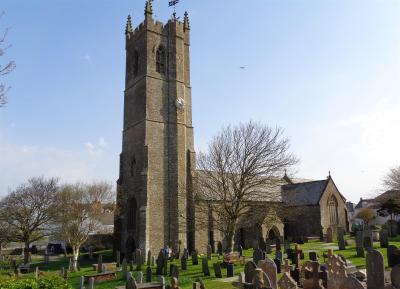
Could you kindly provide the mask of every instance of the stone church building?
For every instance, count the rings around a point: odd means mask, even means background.
[[[193,194],[193,181],[196,175],[192,114],[192,102],[190,78],[190,28],[188,14],[180,21],[173,17],[165,24],[154,20],[151,1],[145,3],[145,20],[135,28],[132,27],[132,21],[129,15],[125,32],[126,40],[126,69],[122,142],[122,152],[120,156],[120,171],[117,183],[117,206],[114,219],[114,231],[115,249],[129,256],[137,248],[155,252],[166,246],[204,250],[208,244],[214,244],[222,239],[221,234],[212,228],[200,228],[196,223],[196,204]],[[253,240],[261,237],[272,239],[281,236],[322,236],[330,225],[346,227],[346,212],[345,201],[330,176],[326,180],[302,182],[297,182],[285,176],[280,187],[281,197],[278,201],[283,208],[290,208],[289,212],[268,226],[262,225],[238,228],[237,242],[245,246],[251,246]]]

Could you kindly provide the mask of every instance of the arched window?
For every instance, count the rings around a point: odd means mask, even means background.
[[[330,224],[333,225],[337,225],[338,223],[338,204],[336,199],[333,195],[329,198],[328,203],[328,209]]]
[[[128,230],[134,230],[136,229],[137,217],[137,203],[135,198],[133,197],[131,197],[128,201],[128,216],[127,224]]]
[[[139,63],[139,55],[138,51],[135,50],[133,56],[133,75],[134,77],[138,75]]]
[[[165,74],[166,70],[166,54],[164,49],[161,45],[157,50],[156,55],[156,70],[158,73]]]

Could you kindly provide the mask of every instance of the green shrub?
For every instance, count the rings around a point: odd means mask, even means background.
[[[3,280],[0,279],[0,289],[72,289],[72,287],[66,283],[66,281],[59,277],[52,277],[48,278],[42,278],[38,280],[32,279],[19,279],[11,278]]]

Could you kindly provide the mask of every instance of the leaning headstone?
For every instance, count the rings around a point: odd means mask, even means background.
[[[202,271],[205,276],[210,276],[210,274],[208,264],[208,260],[207,258],[203,258],[202,261]]]
[[[150,283],[152,280],[152,271],[151,267],[147,267],[146,272],[146,283]]]
[[[396,288],[400,288],[400,265],[397,265],[393,267],[391,273],[391,279],[392,285]]]
[[[257,265],[260,268],[266,273],[271,283],[271,285],[273,289],[277,289],[277,268],[275,262],[270,259],[268,257],[263,260],[260,260]]]
[[[100,273],[102,272],[102,267],[103,263],[102,259],[102,255],[99,255],[98,257],[97,272]]]
[[[385,287],[385,274],[384,259],[381,253],[377,250],[371,249],[368,253],[366,258],[367,280],[367,288],[370,289],[384,289]]]
[[[219,241],[217,244],[217,253],[220,255],[222,255],[223,251],[222,242]]]
[[[363,232],[361,231],[357,231],[356,236],[356,245],[357,257],[365,257],[364,247],[363,242]]]
[[[187,270],[187,258],[185,254],[183,254],[181,258],[181,269],[183,270]]]
[[[345,232],[343,228],[339,227],[341,228],[338,228],[338,232],[337,236],[338,242],[339,250],[344,250],[346,249],[345,244],[345,240],[344,236]]]
[[[198,254],[197,250],[194,250],[192,253],[192,265],[198,265]]]
[[[213,263],[213,267],[215,276],[217,278],[222,278],[221,264],[218,261],[217,263]]]
[[[255,271],[257,267],[256,263],[253,261],[248,261],[245,265],[244,269],[245,277],[245,282],[247,283],[251,283],[253,279],[255,272]]]
[[[259,248],[257,249],[253,252],[253,259],[254,263],[258,264],[259,261],[263,259],[264,255],[262,250]]]
[[[208,245],[207,248],[207,259],[210,260],[211,260],[212,256],[212,249],[211,245]]]

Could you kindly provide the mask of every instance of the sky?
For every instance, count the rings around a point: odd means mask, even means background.
[[[295,176],[308,179],[325,179],[330,172],[341,193],[352,202],[375,195],[382,191],[382,179],[391,168],[400,164],[400,1],[366,0],[254,0],[250,1],[226,0],[181,0],[177,8],[177,14],[183,16],[184,11],[188,10],[191,26],[191,78],[196,151],[206,150],[208,142],[223,126],[253,120],[272,126],[281,126],[291,141],[291,151],[301,159]],[[125,58],[124,33],[127,15],[131,13],[134,27],[144,19],[144,0],[1,0],[0,8],[6,12],[0,21],[0,32],[9,27],[7,42],[12,45],[0,59],[3,64],[6,59],[15,60],[17,67],[11,74],[0,80],[12,87],[8,94],[9,102],[5,108],[0,108],[0,197],[33,176],[59,177],[64,182],[103,180],[114,183],[118,179],[119,156],[122,144],[122,124]],[[155,18],[163,22],[169,19],[173,11],[166,0],[155,0],[153,4]]]

